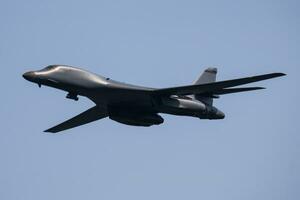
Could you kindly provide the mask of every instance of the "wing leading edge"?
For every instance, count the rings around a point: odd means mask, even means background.
[[[95,106],[74,117],[58,125],[44,131],[45,132],[55,133],[69,129],[86,124],[100,119],[104,118],[108,116],[106,110],[97,106]]]
[[[238,92],[243,92],[253,90],[262,89],[264,88],[257,88],[259,87],[253,88],[237,88],[225,89],[228,88],[237,86],[251,83],[283,76],[287,75],[283,73],[272,73],[270,74],[266,74],[262,75],[243,78],[216,82],[204,84],[196,85],[192,85],[176,87],[167,88],[155,90],[154,93],[158,95],[182,95],[199,94],[203,94],[207,93],[212,94],[226,94]]]

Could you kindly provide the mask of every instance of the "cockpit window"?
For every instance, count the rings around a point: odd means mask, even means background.
[[[57,67],[56,65],[52,65],[45,67],[44,70],[51,70]]]
[[[57,65],[50,65],[38,71],[39,72],[47,72],[51,70],[55,69],[59,66]]]

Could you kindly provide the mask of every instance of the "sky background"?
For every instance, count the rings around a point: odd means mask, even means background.
[[[163,0],[141,1],[64,1],[60,0],[42,1],[26,1],[0,0],[0,54],[1,80],[0,118],[1,122],[0,145],[0,199],[11,200],[103,199],[108,200],[120,199],[141,200],[165,199],[216,200],[222,199],[235,200],[293,200],[300,199],[300,134],[299,114],[300,40],[300,1],[229,1],[179,1]],[[26,71],[40,69],[51,64],[66,64],[80,67],[116,80],[152,87],[167,87],[191,84],[206,67],[213,66],[219,69],[218,80],[228,79],[273,72],[287,72],[287,77],[251,84],[257,86],[266,86],[267,90],[225,96],[215,101],[215,105],[226,113],[226,119],[219,121],[207,121],[194,118],[163,115],[166,123],[148,128],[126,126],[107,119],[58,134],[47,134],[42,131],[90,108],[94,104],[83,97],[77,102],[65,98],[65,92],[46,87],[39,89],[36,85],[24,80],[21,75]]]

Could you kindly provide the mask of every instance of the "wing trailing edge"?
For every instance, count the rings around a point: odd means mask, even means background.
[[[226,88],[219,90],[217,90],[211,93],[213,95],[222,95],[236,93],[251,91],[258,90],[267,89],[263,87],[247,87],[245,88]]]

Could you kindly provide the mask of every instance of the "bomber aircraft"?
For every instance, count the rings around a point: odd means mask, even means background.
[[[30,71],[23,74],[23,77],[27,80],[38,84],[39,86],[44,85],[67,91],[67,98],[77,101],[79,96],[85,96],[95,103],[95,106],[68,120],[45,131],[55,133],[86,124],[107,117],[115,121],[128,125],[149,127],[147,126],[162,124],[165,120],[157,113],[196,117],[202,119],[209,119],[211,120],[224,119],[225,116],[223,112],[213,106],[213,99],[226,94],[250,91],[264,89],[263,87],[234,87],[241,85],[282,76],[286,75],[282,73],[273,73],[250,77],[216,82],[217,68],[207,68],[201,76],[191,85],[173,87],[158,89],[133,85],[120,82],[87,71],[79,68],[65,65],[50,65],[41,70],[35,71]]]

